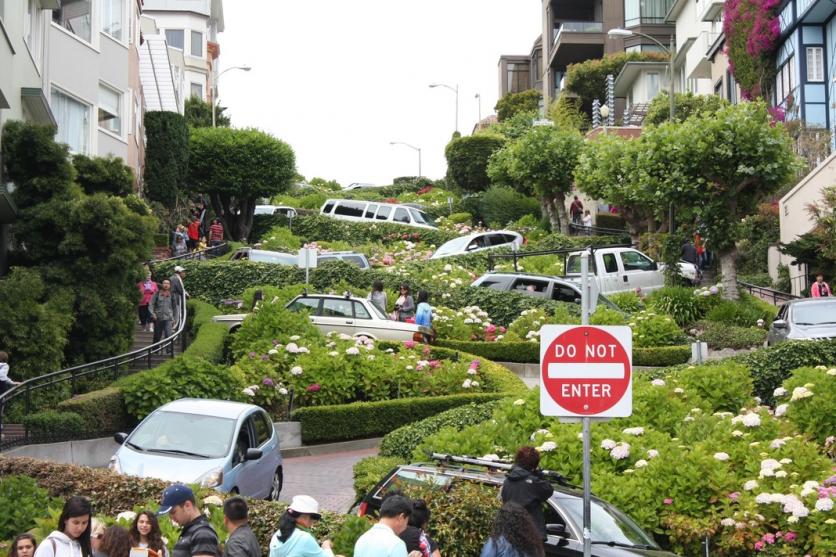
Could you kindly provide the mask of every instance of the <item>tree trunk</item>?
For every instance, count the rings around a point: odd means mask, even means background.
[[[570,233],[569,226],[569,222],[566,209],[565,200],[565,193],[557,193],[553,200],[554,205],[556,206],[558,218],[560,222],[560,230],[562,234],[567,235]]]
[[[544,208],[548,216],[552,232],[560,231],[560,220],[555,208],[553,201],[549,198],[544,197],[541,201],[541,204]]]
[[[736,264],[738,255],[736,246],[733,245],[730,249],[724,251],[719,254],[720,264],[720,268],[722,275],[723,295],[723,299],[735,301],[740,299],[737,282],[737,273]]]

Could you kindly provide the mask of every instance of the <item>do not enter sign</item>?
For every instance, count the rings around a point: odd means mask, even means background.
[[[596,327],[587,326],[546,325],[541,330],[540,383],[540,406],[542,415],[569,417],[629,417],[632,412],[631,362],[632,358],[632,332],[629,327],[621,326]]]

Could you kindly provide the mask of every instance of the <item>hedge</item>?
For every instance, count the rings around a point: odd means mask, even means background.
[[[400,464],[405,463],[400,457],[372,456],[359,460],[353,467],[353,484],[355,495],[358,500],[370,492],[380,480],[384,478],[388,473]]]
[[[535,363],[540,362],[540,344],[532,342],[495,342],[465,341],[438,339],[437,346],[460,351],[498,362]],[[633,366],[661,367],[675,365],[687,362],[692,354],[690,345],[676,346],[633,348]]]
[[[22,421],[32,435],[36,438],[43,436],[52,436],[72,438],[76,438],[84,435],[85,431],[85,421],[80,415],[74,412],[61,412],[53,410],[49,410],[25,416]]]
[[[405,425],[385,435],[381,442],[379,454],[383,457],[394,457],[406,461],[411,459],[416,448],[423,442],[425,438],[436,433],[444,427],[455,427],[458,431],[467,426],[478,424],[490,418],[496,405],[495,401],[479,404],[473,403],[457,407],[419,421]]]
[[[752,327],[741,327],[718,322],[706,321],[696,322],[695,327],[698,331],[697,338],[707,343],[711,349],[742,349],[763,346],[768,334],[767,329]]]
[[[301,422],[303,443],[339,441],[383,435],[404,425],[464,404],[486,402],[506,397],[509,393],[471,393],[433,397],[420,397],[371,402],[360,402],[341,405],[306,407],[293,411],[292,419]]]
[[[74,465],[60,464],[28,458],[10,457],[0,459],[0,477],[15,475],[25,475],[31,477],[53,497],[67,498],[74,495],[81,495],[90,499],[95,515],[104,515],[114,518],[119,512],[132,510],[137,506],[145,506],[150,502],[156,502],[154,509],[158,505],[162,492],[168,484],[161,480],[116,474],[106,469],[89,468]],[[286,509],[287,504],[246,498],[249,509],[248,520],[262,547],[266,551],[279,519]],[[323,510],[322,519],[313,526],[313,532],[317,539],[327,539],[335,535],[344,520],[344,516]],[[200,488],[195,493],[199,501],[209,495],[218,495],[222,498],[227,496],[206,488]],[[43,509],[43,515],[47,517],[47,509]]]
[[[70,412],[79,415],[84,421],[84,429],[89,432],[98,431],[105,433],[111,433],[121,431],[129,431],[136,423],[127,413],[125,406],[122,390],[114,385],[107,388],[76,396],[57,405],[58,410],[62,412]]]

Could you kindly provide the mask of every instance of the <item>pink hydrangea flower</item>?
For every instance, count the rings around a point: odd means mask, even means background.
[[[313,393],[317,392],[321,390],[321,386],[318,384],[312,384],[307,387],[307,392],[311,392]]]
[[[404,342],[404,347],[408,349],[413,349],[415,346],[415,341],[409,340],[405,341]]]
[[[785,533],[784,536],[784,540],[787,542],[791,542],[797,538],[797,533],[790,531]]]
[[[671,498],[666,498],[663,500],[663,504],[668,505],[672,505],[673,503],[673,499]]]

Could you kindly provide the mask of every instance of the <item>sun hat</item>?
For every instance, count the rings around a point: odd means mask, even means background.
[[[289,510],[298,515],[307,514],[318,521],[322,517],[319,513],[319,503],[313,498],[306,495],[298,495],[293,497],[290,505]]]
[[[156,514],[160,515],[164,515],[169,513],[174,506],[181,505],[187,501],[194,500],[194,494],[190,487],[183,484],[172,484],[164,490],[160,507]]]
[[[175,273],[184,272],[185,270],[183,267],[178,265],[174,267],[174,271]]]

